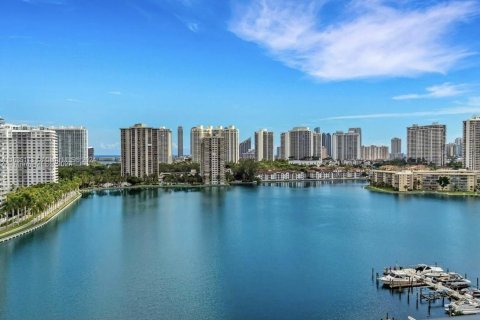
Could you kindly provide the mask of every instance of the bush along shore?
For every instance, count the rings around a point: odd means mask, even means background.
[[[433,195],[446,196],[469,197],[480,197],[480,193],[475,192],[461,191],[443,191],[435,190],[437,191],[429,190],[418,190],[403,192],[398,191],[391,187],[385,187],[369,185],[370,186],[365,186],[365,189],[374,192],[384,193],[398,195]]]
[[[75,179],[73,180],[66,180],[56,183],[41,184],[32,186],[19,188],[7,194],[5,201],[2,204],[0,220],[0,239],[22,231],[45,221],[66,205],[75,199],[79,194],[79,181]]]

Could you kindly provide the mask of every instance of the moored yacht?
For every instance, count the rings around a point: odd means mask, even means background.
[[[453,315],[467,315],[480,314],[480,305],[477,300],[461,300],[463,301],[459,301],[453,302],[445,306],[445,310],[447,313],[451,313]]]
[[[387,274],[379,278],[379,279],[383,284],[385,286],[408,286],[417,285],[422,281],[418,278],[409,274],[409,273],[404,270],[392,270]]]

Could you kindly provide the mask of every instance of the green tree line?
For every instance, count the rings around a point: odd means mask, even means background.
[[[7,218],[7,224],[10,224],[18,222],[27,218],[34,217],[56,208],[60,200],[66,197],[69,193],[79,189],[80,183],[78,179],[71,180],[63,180],[58,183],[39,184],[27,187],[21,187],[7,194],[6,198],[2,204],[0,213],[3,218]]]

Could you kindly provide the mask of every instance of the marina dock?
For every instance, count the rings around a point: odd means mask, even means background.
[[[412,267],[403,267],[385,268],[382,276],[376,274],[377,288],[380,281],[385,289],[397,290],[401,293],[405,288],[408,289],[408,302],[410,302],[410,294],[413,293],[413,288],[417,288],[416,299],[417,310],[419,302],[428,303],[428,313],[430,317],[430,309],[435,302],[440,300],[447,316],[455,316],[470,315],[469,319],[480,319],[480,298],[479,281],[477,277],[476,287],[472,286],[471,281],[457,273],[446,271],[436,266],[419,265]],[[450,301],[447,305],[445,302],[446,299]],[[374,278],[372,268],[372,279]]]

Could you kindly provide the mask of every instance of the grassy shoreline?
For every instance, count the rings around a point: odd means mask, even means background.
[[[370,185],[363,187],[367,190],[374,192],[390,194],[397,195],[434,195],[438,196],[459,197],[480,197],[480,193],[470,192],[463,192],[441,191],[415,191],[401,192],[390,189],[375,187]]]

